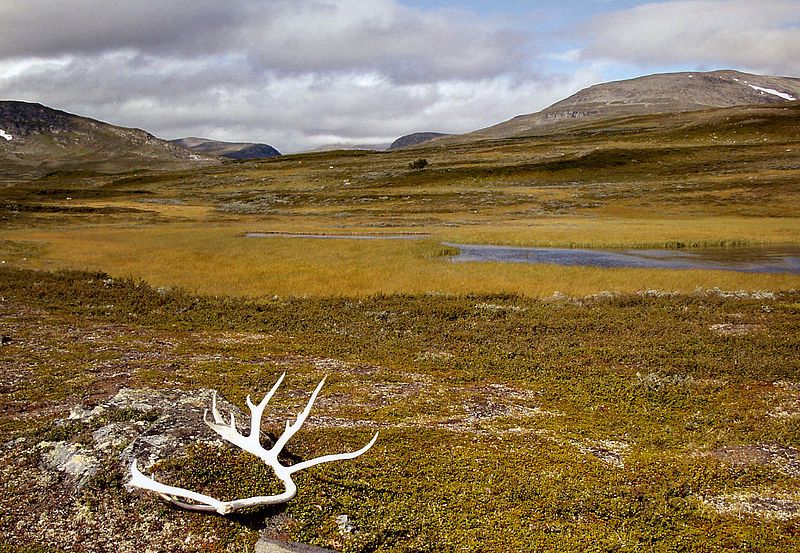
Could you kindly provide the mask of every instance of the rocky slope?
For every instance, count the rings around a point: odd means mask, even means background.
[[[537,113],[517,116],[508,121],[458,137],[455,142],[545,134],[566,130],[588,123],[628,116],[659,114],[748,105],[776,105],[800,100],[800,78],[762,76],[728,70],[707,72],[684,72],[652,75],[633,79],[600,84],[589,87]]]
[[[279,151],[270,145],[261,143],[238,143],[219,141],[202,138],[190,137],[173,140],[170,142],[199,154],[219,156],[231,159],[243,160],[250,159],[259,159],[275,157],[282,155]]]
[[[50,108],[40,104],[15,101],[0,101],[0,169],[7,174],[25,173],[33,175],[58,169],[79,168],[83,170],[122,171],[145,166],[150,168],[191,166],[211,162],[211,158],[199,155],[160,139],[142,130],[117,126]]]

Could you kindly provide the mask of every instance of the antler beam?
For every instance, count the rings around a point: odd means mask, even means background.
[[[285,488],[283,493],[267,496],[258,496],[230,501],[220,501],[210,496],[181,488],[163,484],[145,475],[138,469],[136,458],[131,465],[131,478],[129,485],[156,492],[164,499],[180,507],[196,511],[215,512],[223,515],[249,507],[286,503],[296,495],[297,487],[291,477],[294,473],[319,464],[342,460],[354,459],[369,450],[377,440],[378,433],[362,448],[353,452],[323,456],[284,467],[277,458],[287,443],[301,427],[307,418],[317,397],[325,382],[325,377],[321,380],[312,394],[305,408],[291,424],[288,420],[284,431],[271,448],[265,449],[260,442],[260,428],[264,410],[286,375],[285,371],[259,404],[253,404],[248,395],[246,402],[251,412],[251,421],[249,434],[245,436],[237,430],[233,413],[231,413],[229,423],[225,422],[217,407],[216,390],[213,395],[211,411],[213,422],[208,419],[208,409],[204,413],[204,421],[211,429],[228,442],[256,456],[273,469],[274,473],[283,483]],[[194,501],[188,504],[178,498]]]

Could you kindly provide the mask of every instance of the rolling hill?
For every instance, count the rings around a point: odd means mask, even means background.
[[[632,116],[662,114],[749,105],[767,106],[784,104],[800,98],[800,78],[763,76],[729,70],[707,72],[684,72],[652,75],[626,80],[599,84],[587,88],[536,113],[517,116],[507,121],[463,135],[437,139],[436,143],[462,143],[476,140],[546,135],[597,122]]]
[[[6,175],[37,176],[54,170],[77,169],[84,171],[117,172],[146,167],[176,169],[215,162],[212,158],[194,153],[139,129],[121,127],[47,107],[40,104],[17,101],[0,101],[0,169]]]
[[[270,145],[261,143],[240,143],[219,141],[203,138],[189,137],[170,141],[171,143],[190,150],[198,154],[218,156],[237,160],[260,159],[275,157],[282,155],[279,151]]]
[[[418,132],[406,135],[405,135],[395,140],[387,149],[391,150],[416,145],[438,138],[449,136],[447,133],[431,132]]]

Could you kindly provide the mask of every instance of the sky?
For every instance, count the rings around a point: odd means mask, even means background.
[[[425,131],[460,133],[482,128],[521,114],[535,112],[592,84],[668,71],[697,71],[727,68],[756,73],[800,77],[800,0],[528,0],[25,0],[1,0],[0,5],[0,99],[31,101],[120,125],[142,128],[164,139],[195,136],[220,140],[265,142],[288,154],[332,144],[385,143],[410,132]]]

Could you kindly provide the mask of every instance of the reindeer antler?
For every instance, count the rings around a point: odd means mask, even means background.
[[[211,410],[214,422],[208,420],[208,410],[204,414],[204,422],[225,440],[256,456],[273,469],[277,477],[283,482],[285,489],[284,493],[268,496],[258,496],[230,501],[220,501],[207,495],[160,483],[139,471],[135,458],[131,465],[131,476],[130,485],[156,492],[163,498],[174,504],[187,509],[225,514],[248,507],[285,503],[296,495],[297,488],[291,477],[296,472],[320,464],[334,461],[353,459],[368,451],[377,440],[378,433],[362,448],[354,452],[322,456],[288,466],[282,465],[278,460],[278,456],[289,440],[301,427],[310,413],[312,406],[325,382],[325,377],[321,380],[312,394],[305,408],[297,417],[293,424],[287,421],[285,430],[270,449],[264,449],[260,442],[260,427],[264,409],[280,385],[286,373],[284,372],[262,401],[255,406],[247,396],[247,404],[251,412],[251,422],[249,434],[245,436],[237,431],[233,412],[230,416],[230,421],[227,425],[217,409],[216,391],[214,391]],[[183,498],[197,502],[197,504],[183,502],[176,498]]]

